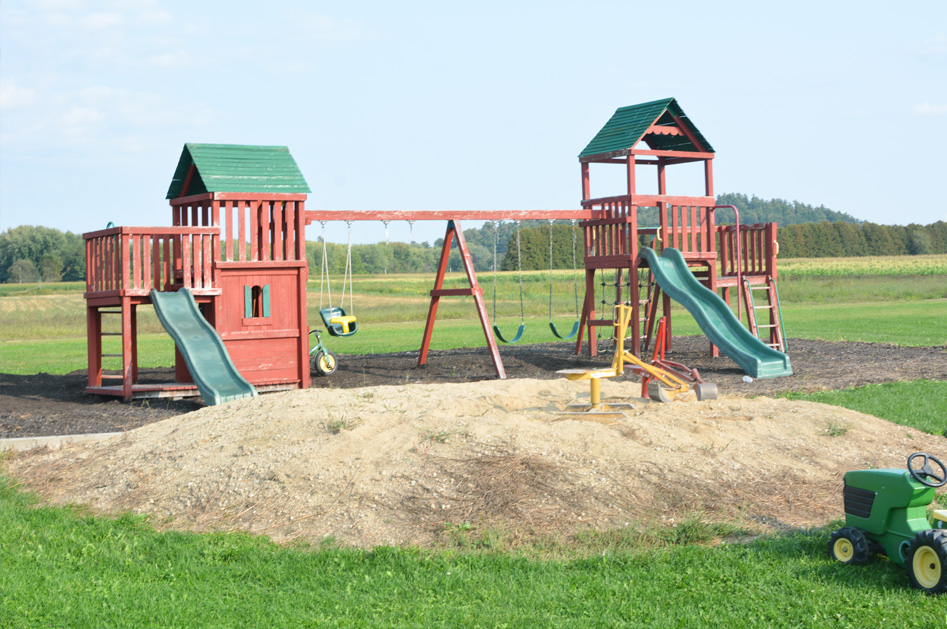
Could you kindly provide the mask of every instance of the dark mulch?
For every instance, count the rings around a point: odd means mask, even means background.
[[[675,337],[673,353],[667,357],[698,369],[705,381],[716,383],[721,394],[745,396],[772,395],[785,391],[829,390],[874,383],[920,379],[947,380],[947,347],[913,348],[883,344],[832,342],[791,339],[789,352],[794,372],[790,377],[744,383],[742,371],[727,357],[710,358],[706,337]],[[0,374],[0,438],[123,431],[202,407],[199,398],[172,401],[167,399],[127,402],[85,394],[86,371],[78,371],[65,375],[36,374],[27,376]],[[383,385],[491,380],[496,377],[486,348],[431,351],[426,367],[417,367],[417,351],[379,355],[339,355],[339,371],[327,378],[314,378],[313,386],[347,388]],[[602,366],[612,361],[606,341],[599,342],[603,353],[595,360],[574,356],[572,342],[529,345],[504,345],[500,349],[508,378],[559,378],[555,370],[580,366]],[[172,369],[142,369],[141,381],[166,382],[173,380]]]

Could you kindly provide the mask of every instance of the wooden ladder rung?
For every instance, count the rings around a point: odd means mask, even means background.
[[[107,380],[123,380],[123,376],[119,375],[103,374],[100,379]]]

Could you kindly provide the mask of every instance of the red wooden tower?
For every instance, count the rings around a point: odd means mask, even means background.
[[[176,384],[137,385],[137,307],[151,303],[151,290],[166,292],[188,288],[204,317],[216,331],[238,372],[258,389],[309,387],[306,291],[308,272],[305,251],[305,202],[309,187],[286,147],[203,144],[186,144],[169,188],[172,227],[115,227],[85,234],[87,250],[87,287],[89,378],[87,392],[131,398],[179,394],[191,387],[192,376],[179,350],[176,359]],[[103,335],[121,336],[121,353],[103,354]],[[120,375],[103,375],[103,359],[121,360]],[[121,326],[103,326],[103,317],[120,316]]]
[[[634,309],[631,344],[633,353],[640,354],[644,337],[650,334],[657,316],[660,294],[651,281],[639,286],[639,269],[645,266],[638,256],[639,245],[652,246],[658,250],[668,247],[679,248],[688,264],[711,291],[721,290],[729,304],[731,287],[751,290],[740,283],[745,276],[752,284],[765,284],[767,276],[775,280],[776,224],[716,227],[713,170],[714,149],[673,98],[619,108],[580,154],[583,209],[592,210],[594,219],[583,221],[585,244],[586,293],[576,351],[580,351],[585,330],[594,340],[597,326],[612,326],[611,308],[603,312],[609,318],[596,318],[596,272],[601,269],[615,270],[615,303],[629,303]],[[595,198],[591,192],[590,165],[594,163],[615,165],[624,168],[626,191],[622,195]],[[703,195],[677,195],[668,189],[666,172],[669,167],[697,162],[703,166]],[[658,194],[639,194],[638,187],[641,170],[653,167]],[[639,226],[639,216],[647,208],[657,215],[657,224],[645,227]],[[665,296],[661,300],[670,335],[670,300]],[[596,355],[595,342],[589,344],[591,354]],[[778,327],[772,327],[771,334],[777,335]]]

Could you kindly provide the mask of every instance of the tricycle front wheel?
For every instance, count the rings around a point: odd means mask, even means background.
[[[311,370],[321,376],[328,376],[335,372],[338,366],[337,356],[329,350],[320,350],[311,357]]]

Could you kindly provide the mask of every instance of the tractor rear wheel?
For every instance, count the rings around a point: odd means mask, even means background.
[[[863,531],[854,527],[843,527],[832,534],[828,546],[829,555],[838,561],[852,565],[862,565],[868,563],[871,556],[869,541]]]
[[[913,586],[930,594],[939,594],[947,592],[947,532],[931,529],[917,533],[910,543],[906,555],[907,573]]]

